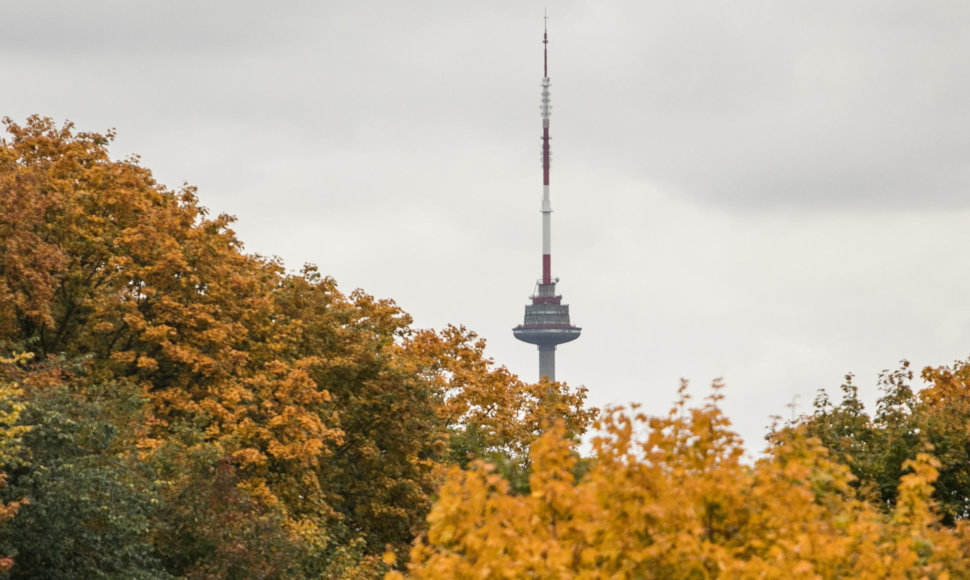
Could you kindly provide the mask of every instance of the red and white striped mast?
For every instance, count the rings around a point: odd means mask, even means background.
[[[524,322],[513,329],[514,337],[528,343],[537,345],[539,353],[539,376],[555,381],[555,353],[557,345],[574,340],[579,337],[581,329],[570,324],[568,305],[562,304],[562,296],[556,294],[556,280],[551,276],[551,220],[550,181],[550,118],[551,114],[550,81],[548,70],[548,34],[546,25],[543,37],[543,76],[541,82],[542,154],[543,191],[541,208],[542,222],[542,276],[531,299],[532,303],[525,306]]]
[[[543,37],[543,77],[541,83],[541,100],[540,109],[542,121],[542,159],[543,181],[543,193],[541,209],[542,217],[542,284],[551,284],[551,215],[552,211],[550,197],[550,124],[551,108],[550,87],[551,83],[548,72],[548,37],[546,24]],[[545,19],[547,24],[548,17],[546,15]]]

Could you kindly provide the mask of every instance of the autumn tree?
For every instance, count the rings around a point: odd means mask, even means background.
[[[439,332],[425,330],[416,332],[405,346],[409,359],[417,361],[421,377],[430,383],[440,400],[437,411],[447,430],[451,462],[463,467],[472,459],[488,459],[492,462],[510,460],[523,464],[527,459],[530,446],[554,420],[560,420],[568,436],[573,437],[584,433],[595,417],[596,410],[584,408],[586,392],[584,388],[572,390],[562,383],[543,381],[531,384],[523,382],[504,367],[496,367],[493,360],[485,355],[485,341],[464,327],[449,326]]]
[[[0,341],[30,349],[40,361],[49,356],[85,359],[91,385],[122,380],[138,386],[150,405],[137,445],[147,453],[163,445],[212,446],[239,467],[241,490],[267,506],[296,495],[292,488],[303,485],[322,507],[326,503],[305,477],[339,438],[339,431],[325,422],[327,394],[306,375],[306,361],[279,358],[277,353],[289,326],[276,323],[274,292],[284,272],[278,262],[244,254],[226,215],[210,219],[188,186],[177,193],[164,188],[134,159],[111,161],[106,150],[112,134],[74,133],[70,123],[58,128],[50,120],[32,116],[24,127],[7,120],[8,139],[0,150],[0,239],[6,251],[0,255]]]
[[[401,555],[423,529],[441,465],[486,457],[522,467],[527,463],[526,449],[540,435],[543,420],[562,418],[572,433],[581,433],[593,414],[583,408],[584,392],[558,384],[526,385],[484,356],[484,345],[467,329],[414,330],[410,317],[392,302],[357,291],[346,295],[311,266],[290,274],[279,261],[245,253],[226,215],[210,216],[189,185],[173,191],[156,182],[135,156],[118,161],[108,156],[113,134],[86,133],[35,115],[21,125],[9,120],[0,148],[0,352],[31,355],[35,366],[63,360],[61,381],[51,387],[70,389],[71,401],[47,398],[28,384],[23,400],[38,403],[34,419],[53,405],[61,417],[100,405],[118,409],[128,395],[141,401],[136,422],[119,415],[106,422],[137,451],[133,460],[152,469],[159,508],[150,516],[155,553],[168,571],[182,576],[315,577],[338,570],[379,570],[379,556],[388,544]],[[90,454],[90,470],[128,485],[115,467],[118,456]],[[56,462],[73,447],[49,448],[38,438],[32,452]],[[86,439],[63,424],[64,439]],[[48,485],[36,477],[35,495]]]
[[[752,464],[743,460],[741,444],[716,404],[719,396],[717,384],[714,395],[701,407],[689,408],[684,397],[667,416],[649,417],[636,411],[615,410],[601,418],[589,472],[577,479],[572,468],[576,457],[562,427],[549,430],[532,448],[530,495],[513,494],[507,480],[481,461],[465,472],[453,466],[429,517],[429,531],[413,548],[408,574],[416,578],[856,578],[967,577],[970,546],[965,525],[954,530],[940,525],[930,496],[937,473],[935,460],[923,453],[908,463],[899,487],[897,505],[888,517],[855,495],[849,469],[832,460],[822,444],[799,429],[788,431],[765,458]]]
[[[23,392],[17,383],[18,365],[32,357],[26,354],[21,353],[10,357],[0,356],[0,495],[8,500],[4,503],[0,503],[0,543],[3,539],[3,533],[10,519],[14,518],[26,501],[23,496],[17,496],[9,492],[9,470],[23,465],[23,435],[28,432],[28,428],[21,424],[20,418],[25,408],[22,398]],[[9,571],[15,563],[10,554],[13,550],[8,544],[0,554],[0,573]]]
[[[333,280],[320,276],[313,267],[305,269],[300,277],[288,277],[278,293],[281,314],[300,323],[290,346],[298,357],[315,357],[307,370],[316,383],[325,387],[333,403],[331,422],[342,430],[343,437],[318,474],[329,492],[328,496],[343,525],[359,533],[374,554],[390,543],[403,551],[423,525],[436,485],[435,468],[443,463],[465,464],[472,458],[501,458],[508,463],[525,460],[529,446],[541,433],[541,421],[555,416],[564,420],[573,434],[583,432],[595,413],[584,408],[585,391],[560,384],[527,385],[484,355],[484,342],[467,329],[450,326],[440,332],[411,329],[411,319],[392,302],[376,299],[358,290],[345,299],[337,290]]]

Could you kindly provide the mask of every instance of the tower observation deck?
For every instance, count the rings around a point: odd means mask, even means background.
[[[548,60],[547,56],[548,36],[544,30],[543,41],[543,76],[541,81],[542,153],[543,192],[541,209],[542,223],[542,277],[537,283],[531,299],[532,303],[525,306],[524,322],[512,330],[517,339],[537,346],[539,353],[539,376],[555,381],[555,346],[577,339],[582,329],[570,324],[569,306],[562,303],[562,296],[555,293],[558,279],[551,276],[551,233],[550,168],[550,139],[549,134],[551,110],[550,89],[551,84],[548,73]]]

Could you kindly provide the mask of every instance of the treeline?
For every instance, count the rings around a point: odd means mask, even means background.
[[[7,119],[0,155],[0,576],[8,578],[503,578],[970,578],[970,362],[923,370],[920,389],[908,364],[881,376],[882,394],[873,412],[865,409],[849,376],[837,403],[822,391],[811,413],[772,429],[765,454],[751,461],[719,408],[720,383],[704,403],[692,406],[683,385],[679,401],[666,416],[648,417],[635,407],[597,412],[584,406],[585,392],[553,383],[525,384],[483,355],[484,343],[467,329],[419,330],[396,304],[356,291],[348,295],[310,266],[291,274],[277,260],[246,254],[227,216],[208,216],[191,187],[167,190],[134,158],[113,162],[107,153],[113,134],[87,133],[34,116],[21,126]],[[595,427],[588,457],[577,452],[578,437]]]
[[[191,187],[167,190],[135,158],[113,161],[107,151],[114,134],[85,133],[38,116],[20,125],[8,119],[0,153],[0,469],[4,474],[0,515],[0,569],[11,578],[372,578],[405,561],[414,538],[426,530],[426,517],[445,467],[486,458],[511,480],[524,480],[530,446],[553,418],[564,423],[569,434],[581,434],[595,414],[583,406],[585,393],[555,384],[525,384],[483,355],[483,342],[467,329],[419,330],[396,304],[356,291],[348,295],[310,266],[291,274],[276,260],[245,253],[228,216],[209,216]]]
[[[952,366],[923,371],[928,387],[914,391],[909,366],[882,375],[882,395],[872,416],[863,407],[849,377],[837,405],[822,391],[811,413],[773,430],[765,456],[753,462],[745,459],[741,442],[718,406],[722,386],[717,382],[705,403],[691,407],[683,384],[679,401],[667,416],[651,417],[633,410],[610,409],[597,421],[592,456],[580,461],[566,432],[554,427],[532,446],[528,494],[518,493],[492,465],[480,461],[467,470],[452,468],[429,515],[429,530],[412,549],[408,575],[413,578],[752,579],[970,579],[970,461],[970,362]],[[387,578],[402,577],[394,570]]]

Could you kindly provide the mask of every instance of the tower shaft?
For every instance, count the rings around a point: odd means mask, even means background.
[[[539,372],[540,378],[545,377],[550,381],[555,381],[555,357],[556,345],[538,345],[539,357]]]

